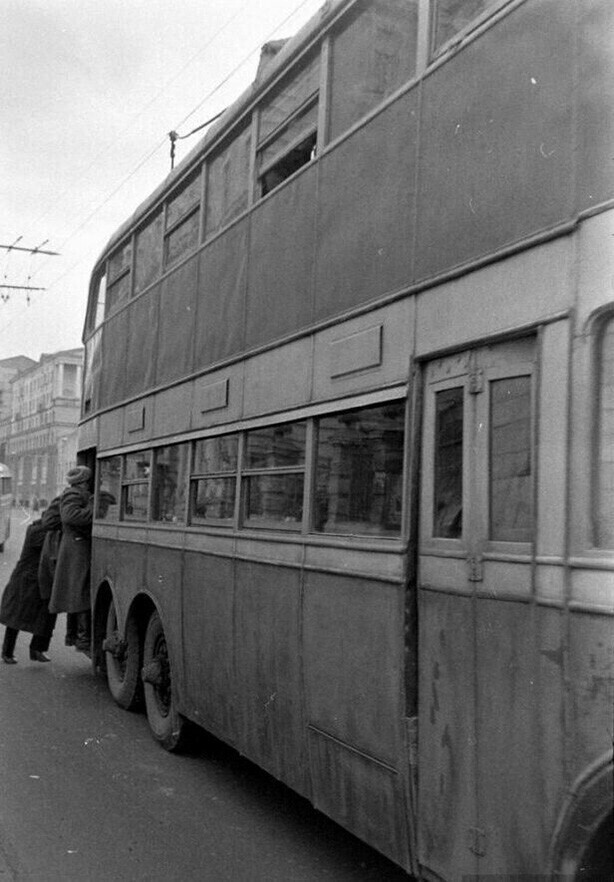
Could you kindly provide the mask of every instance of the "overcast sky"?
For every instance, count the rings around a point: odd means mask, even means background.
[[[46,288],[29,294],[0,287],[0,359],[22,354],[38,360],[41,354],[80,346],[90,269],[114,231],[170,170],[168,131],[187,133],[233,101],[253,81],[261,43],[294,34],[320,7],[324,0],[103,0],[0,0],[0,244],[34,247],[60,252],[60,256],[27,255],[0,249],[0,284]],[[197,144],[197,136],[178,142],[178,162]]]

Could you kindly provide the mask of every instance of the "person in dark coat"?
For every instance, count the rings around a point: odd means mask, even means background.
[[[19,630],[33,633],[30,645],[30,660],[49,663],[50,659],[44,654],[48,650],[55,623],[56,616],[47,611],[47,601],[40,596],[38,580],[38,567],[46,532],[40,518],[28,526],[20,557],[4,590],[0,607],[0,622],[6,626],[2,650],[2,659],[4,663],[15,664],[14,651]]]
[[[49,604],[49,611],[56,614],[62,612],[79,614],[79,626],[75,647],[78,651],[89,652],[91,639],[89,575],[90,571],[92,521],[93,517],[93,496],[89,488],[92,476],[91,470],[85,466],[78,466],[67,473],[68,486],[60,496],[60,513],[62,528],[62,540],[60,544]]]
[[[49,602],[51,595],[53,582],[62,535],[62,527],[60,511],[60,502],[61,496],[57,496],[51,502],[41,517],[43,525],[47,531],[40,559],[38,575],[41,596]],[[77,640],[79,620],[79,613],[67,613],[65,641],[65,646],[74,646]]]

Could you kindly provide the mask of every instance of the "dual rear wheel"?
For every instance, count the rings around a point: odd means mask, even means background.
[[[123,638],[118,632],[116,610],[112,602],[107,613],[106,632],[103,648],[106,654],[106,665],[107,681],[111,694],[117,704],[126,709],[135,709],[144,701],[147,718],[153,736],[166,750],[173,751],[178,750],[184,745],[187,732],[187,721],[178,713],[173,689],[172,672],[167,642],[159,614],[154,610],[148,621],[142,646],[137,623],[132,617],[128,619]]]

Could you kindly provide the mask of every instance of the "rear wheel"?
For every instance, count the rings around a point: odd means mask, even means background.
[[[168,751],[180,750],[185,741],[187,733],[187,721],[178,713],[172,687],[172,675],[167,644],[161,620],[157,612],[154,612],[149,620],[144,643],[142,676],[147,717],[153,737]]]
[[[134,709],[139,703],[141,697],[139,677],[140,671],[140,653],[138,629],[136,623],[133,619],[129,619],[126,626],[125,638],[122,638],[118,630],[115,606],[111,601],[107,615],[105,638],[103,642],[103,649],[106,654],[106,669],[107,681],[110,692],[117,704],[126,709]]]

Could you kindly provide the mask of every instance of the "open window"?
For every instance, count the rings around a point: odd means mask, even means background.
[[[259,138],[257,150],[258,196],[264,196],[316,156],[319,82],[319,55],[314,54],[276,89],[259,108]]]

